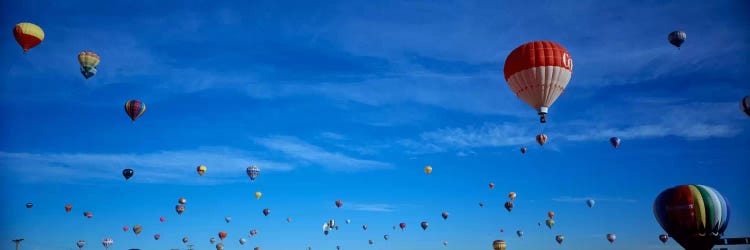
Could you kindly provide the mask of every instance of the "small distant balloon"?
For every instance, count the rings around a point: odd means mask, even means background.
[[[546,143],[547,139],[547,135],[543,134],[540,134],[536,136],[536,140],[538,144],[542,146]]]
[[[564,236],[562,235],[557,235],[555,238],[555,240],[559,243],[557,244],[562,244],[563,240],[564,240]]]
[[[178,203],[180,204],[184,204],[182,205],[186,204],[186,198],[182,198],[182,197],[178,199]]]
[[[406,223],[400,223],[399,225],[400,229],[405,230],[406,226]]]
[[[196,167],[196,170],[199,175],[199,176],[203,176],[206,172],[207,171],[207,167],[204,165],[200,165]]]
[[[132,122],[133,122],[144,114],[146,110],[146,105],[140,101],[138,100],[130,100],[126,102],[125,106],[125,110],[127,114],[130,118]]]
[[[45,35],[42,29],[38,26],[32,23],[25,22],[19,23],[14,27],[13,33],[16,40],[18,44],[22,47],[24,54],[26,54],[28,50],[40,44],[44,39]]]
[[[260,171],[260,170],[257,166],[253,165],[254,166],[251,166],[246,169],[246,173],[253,182],[259,175]]]
[[[135,170],[127,168],[129,169],[124,169],[122,172],[123,177],[127,180],[126,181],[130,179],[134,174],[134,171]]]
[[[175,206],[175,209],[179,216],[180,215],[185,211],[185,206],[181,204]]]
[[[239,243],[242,245],[243,245],[247,242],[246,241],[244,238],[240,238],[242,239],[239,239]]]
[[[422,230],[426,230],[428,228],[429,224],[428,222],[424,221],[422,222],[421,222],[420,226],[424,229]]]
[[[163,216],[162,215],[159,219],[159,220],[161,223],[165,222],[166,218]]]
[[[526,147],[522,147],[520,150],[522,154],[525,154],[527,152],[527,148]]]
[[[431,166],[427,166],[424,168],[424,172],[428,175],[431,174],[431,173],[433,169]]]
[[[185,245],[189,240],[189,238],[187,237],[184,237],[183,236],[182,241]]]
[[[27,203],[26,202],[25,207],[29,209],[33,207],[33,203]]]
[[[523,231],[521,230],[517,230],[516,234],[517,234],[518,237],[522,237],[523,235]]]
[[[662,243],[666,244],[666,242],[667,242],[669,238],[668,235],[664,234],[660,234],[662,235],[659,235],[659,239]]]
[[[489,187],[491,190],[494,189],[495,185],[494,183],[489,183]]]
[[[512,202],[516,197],[517,196],[515,192],[509,192],[508,197],[509,197]]]
[[[617,137],[611,137],[609,140],[611,144],[614,148],[618,148],[621,142],[621,139]]]
[[[113,243],[113,240],[110,238],[106,238],[102,240],[102,245],[106,248],[104,249],[108,249]]]
[[[220,239],[221,240],[223,241],[227,236],[227,232],[223,231],[222,231],[218,233],[218,235]]]
[[[447,212],[443,212],[441,215],[444,220],[448,218],[449,214]]]
[[[268,216],[269,212],[270,214],[270,209],[266,208],[262,210],[264,211],[263,212],[264,216]]]
[[[87,241],[82,240],[78,240],[76,244],[79,249],[81,249],[85,246],[86,242]]]
[[[71,212],[73,207],[72,206],[71,204],[66,204],[65,207],[66,214],[67,213]]]
[[[154,237],[155,240],[159,240],[160,238],[160,234],[155,234]]]
[[[506,242],[503,240],[495,240],[492,245],[494,250],[505,250],[507,245],[506,246]]]
[[[140,225],[136,225],[134,226],[133,227],[133,231],[136,235],[136,236],[140,234],[142,231],[142,226]]]
[[[611,243],[615,243],[614,242],[616,239],[616,235],[612,233],[610,233],[606,235],[606,239]]]
[[[226,223],[228,223],[233,219],[229,216],[227,216],[223,219],[225,219]]]
[[[671,44],[675,46],[679,49],[686,39],[686,33],[683,31],[673,31],[668,35],[668,39]]]
[[[508,212],[512,212],[510,211],[512,210],[514,206],[513,202],[509,201],[507,201],[504,205],[504,206]]]
[[[743,113],[750,117],[750,96],[746,96],[741,100],[740,104],[740,108]]]

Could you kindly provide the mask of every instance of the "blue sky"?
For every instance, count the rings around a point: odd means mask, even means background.
[[[228,232],[224,249],[306,249],[336,249],[439,249],[446,240],[450,249],[491,249],[492,240],[505,239],[509,249],[680,249],[674,241],[664,245],[656,239],[663,232],[652,215],[652,201],[665,187],[695,183],[714,187],[730,200],[733,211],[726,237],[750,236],[749,163],[750,120],[738,110],[738,101],[750,92],[750,39],[747,1],[406,1],[327,1],[319,2],[249,1],[232,5],[206,1],[2,1],[0,22],[8,31],[0,40],[1,89],[0,156],[1,180],[0,239],[26,238],[21,249],[75,249],[76,240],[87,240],[87,248],[99,249],[102,238],[114,238],[113,249],[184,249],[181,238],[188,235],[197,249],[215,249],[208,241],[220,231]],[[565,92],[552,107],[544,130],[550,137],[543,149],[533,141],[540,129],[536,113],[509,90],[501,69],[509,51],[532,40],[554,40],[567,48],[574,60],[573,77]],[[24,56],[9,30],[18,22],[33,22],[45,29],[45,41]],[[87,81],[79,74],[76,56],[82,50],[93,50],[102,57],[97,75]],[[128,99],[140,99],[149,107],[143,116],[132,125],[122,108]],[[687,31],[687,40],[680,51],[667,42],[667,34],[676,29]],[[342,229],[323,237],[321,225],[333,217]],[[554,229],[536,226],[551,209],[557,214]],[[501,207],[510,191],[519,193],[511,214]],[[263,171],[253,184],[245,174],[246,166],[258,165]],[[173,208],[179,197],[187,197],[187,211],[179,217]],[[120,228],[138,224],[144,227],[139,237]],[[612,135],[622,138],[621,148],[613,149],[607,141]],[[135,176],[125,183],[121,169],[135,168]],[[208,166],[207,174],[199,178],[194,169],[199,163]],[[617,233],[617,242],[611,247],[604,235]],[[391,228],[401,222],[409,224],[405,233]],[[567,236],[561,247],[553,239],[558,233]],[[422,172],[425,164],[435,167],[430,177]],[[592,210],[584,203],[589,197],[598,201]],[[427,232],[418,228],[421,221],[431,222]],[[70,214],[63,212],[66,202],[75,206]],[[523,156],[517,151],[524,144],[530,151]],[[90,220],[81,216],[85,210],[95,214]],[[344,200],[343,208],[333,206],[336,199]],[[253,238],[246,235],[253,228],[260,232]],[[447,221],[439,216],[444,210],[451,214]],[[270,216],[262,216],[262,208],[271,208]],[[256,191],[264,192],[260,201],[253,198]],[[514,232],[523,229],[524,237],[519,239]],[[239,237],[249,241],[240,248]]]

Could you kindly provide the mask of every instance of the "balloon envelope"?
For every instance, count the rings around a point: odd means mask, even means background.
[[[25,22],[23,23],[18,23],[14,28],[13,33],[15,38],[17,42],[22,48],[25,53],[30,49],[40,44],[44,39],[45,35],[42,29],[38,26],[31,23]]]
[[[669,236],[685,248],[691,250],[710,250],[725,231],[730,218],[730,207],[726,198],[713,188],[702,185],[681,185],[662,191],[655,200],[653,210],[657,221]]]
[[[686,33],[683,31],[673,31],[668,35],[668,39],[671,44],[679,48],[680,48],[686,39]]]
[[[534,41],[522,45],[513,50],[506,59],[504,67],[504,74],[506,82],[510,88],[516,95],[530,106],[535,109],[540,116],[540,122],[546,122],[546,116],[549,108],[563,92],[571,79],[573,67],[573,62],[572,58],[566,49],[557,43],[550,41]]]
[[[494,250],[505,250],[507,246],[505,241],[503,240],[495,240],[492,245]]]
[[[589,199],[588,201],[587,199],[587,204],[589,208],[591,208],[595,205],[595,201],[591,199]]]
[[[750,96],[746,96],[741,100],[740,105],[740,109],[748,116],[750,116]]]
[[[146,105],[140,101],[138,100],[130,100],[126,102],[125,106],[125,110],[127,114],[133,122],[144,114],[146,109]]]

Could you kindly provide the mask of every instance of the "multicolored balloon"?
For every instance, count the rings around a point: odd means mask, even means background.
[[[124,107],[127,114],[130,118],[133,123],[146,112],[146,105],[140,101],[138,100],[130,100],[128,101],[127,101]]]
[[[178,199],[178,203],[180,204],[184,204],[182,205],[186,204],[186,198],[185,198],[182,197]]]
[[[516,233],[519,238],[523,236],[523,231],[519,230],[518,229]]]
[[[80,71],[83,76],[87,79],[93,76],[98,72],[96,68],[100,62],[100,57],[96,53],[89,51],[83,51],[78,54],[78,59],[80,66]]]
[[[266,208],[263,210],[264,217],[265,216],[266,216],[270,213],[270,209]]]
[[[185,211],[185,206],[181,204],[177,204],[179,205],[176,205],[175,209],[179,216],[180,215]]]
[[[203,176],[206,172],[207,171],[207,167],[204,165],[200,165],[196,167],[196,170],[199,175],[199,176]]]
[[[183,243],[186,244],[188,243],[189,239],[188,237],[183,237],[182,240]]]
[[[446,220],[448,218],[449,214],[447,212],[443,212],[441,215],[444,220]]]
[[[22,23],[18,23],[14,28],[13,33],[16,41],[22,48],[25,55],[28,50],[40,44],[44,39],[45,35],[42,29],[38,26],[32,23],[24,22]]]
[[[506,59],[504,67],[504,75],[508,85],[515,94],[538,112],[541,123],[545,123],[549,107],[554,103],[563,92],[571,79],[573,67],[573,62],[572,58],[566,49],[557,43],[550,41],[534,41],[522,45],[513,50]]]
[[[406,226],[406,223],[400,223],[399,225],[400,229],[405,230]]]
[[[545,223],[548,227],[550,229],[554,226],[555,222],[553,219],[549,219],[545,220]]]
[[[251,181],[253,181],[258,177],[260,170],[258,167],[253,165],[253,166],[248,167],[246,170],[247,175],[250,177]]]
[[[527,152],[527,148],[526,147],[522,147],[520,150],[522,154],[525,154]]]
[[[728,200],[713,188],[703,185],[680,185],[663,191],[655,198],[653,211],[657,221],[670,237],[687,249],[711,249],[726,229],[729,221],[731,212]]]
[[[219,250],[223,250],[224,248],[224,247],[223,243],[219,243],[216,245],[216,249]]]
[[[544,134],[540,134],[536,136],[536,140],[539,145],[543,146],[546,142],[548,137],[546,137],[548,136]]]
[[[70,204],[66,204],[64,208],[65,208],[66,213],[68,213],[72,211],[73,206]]]
[[[509,197],[512,202],[516,197],[517,196],[515,192],[509,192],[508,197]]]
[[[110,238],[106,238],[102,240],[102,245],[106,248],[104,249],[108,249],[113,243],[113,240]]]
[[[154,237],[155,240],[159,240],[160,238],[160,234],[155,234]]]
[[[340,200],[336,200],[335,203],[336,207],[339,208],[343,205],[343,202]]]
[[[422,222],[421,222],[420,226],[424,229],[422,230],[426,230],[428,228],[429,224],[428,222],[424,221]]]
[[[76,244],[79,249],[81,249],[85,246],[86,242],[87,241],[82,240],[78,240]]]
[[[214,237],[211,237],[209,240],[211,244],[215,244],[216,240]]]
[[[511,212],[512,208],[513,210],[514,205],[511,201],[507,201],[504,205],[504,206],[508,212]]]
[[[219,239],[223,241],[227,236],[227,232],[223,231],[219,232],[218,235]]]
[[[506,246],[506,242],[503,240],[494,240],[492,244],[494,250],[505,250],[507,245]]]
[[[239,239],[239,243],[242,245],[243,245],[247,242],[246,241],[244,238],[240,238],[242,239]]]
[[[136,236],[142,232],[142,226],[140,225],[137,225],[133,226],[133,231],[136,235]]]
[[[666,244],[667,240],[668,242],[669,236],[665,234],[661,234],[660,236],[659,234],[659,239],[662,243]]]

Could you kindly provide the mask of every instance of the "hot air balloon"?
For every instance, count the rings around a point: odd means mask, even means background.
[[[328,232],[330,231],[326,230],[322,232],[324,233],[324,235],[326,236],[330,233]]]
[[[239,239],[239,243],[242,245],[243,245],[247,242],[246,241],[244,238],[240,238],[242,239]]]
[[[91,219],[93,217],[93,213],[89,212],[84,212],[84,216],[88,218],[89,219]]]
[[[388,240],[389,239],[389,235],[386,234],[383,236],[385,240]]]
[[[503,240],[494,240],[492,244],[494,250],[505,250],[506,248],[506,242]]]
[[[108,249],[113,243],[113,240],[110,238],[106,238],[102,240],[102,245],[106,248],[104,249]]]
[[[595,201],[591,199],[589,199],[588,201],[587,199],[587,204],[589,208],[591,208],[595,205]]]
[[[573,67],[573,62],[572,58],[566,49],[557,43],[550,41],[534,41],[522,45],[512,51],[506,59],[504,67],[504,75],[510,89],[521,99],[537,111],[540,118],[540,123],[546,123],[546,116],[549,108],[563,92],[571,78]]]
[[[536,136],[536,140],[538,143],[538,144],[542,146],[546,143],[547,139],[547,135],[543,134],[540,134]]]
[[[750,96],[746,96],[741,100],[740,105],[740,109],[748,116],[750,116]]]
[[[555,239],[559,244],[563,244],[562,243],[564,239],[564,236],[562,235],[557,235],[555,238]]]
[[[253,236],[257,234],[258,234],[258,233],[257,229],[253,229],[250,231],[250,235]]]
[[[218,233],[218,235],[220,239],[221,240],[223,241],[227,236],[227,232],[223,231],[222,231]]]
[[[79,249],[81,249],[85,246],[86,242],[83,240],[78,240],[76,244]]]
[[[228,223],[233,219],[229,216],[226,216],[225,219],[226,223]]]
[[[220,243],[216,244],[216,249],[219,250],[223,250],[224,248],[224,247],[223,243]]]
[[[187,237],[183,237],[182,240],[183,243],[186,244],[187,244],[187,243],[189,240],[189,238]]]
[[[431,166],[427,166],[424,168],[424,172],[428,175],[432,172],[432,168]]]
[[[142,226],[140,225],[136,225],[133,227],[133,231],[136,235],[136,236],[142,232]]]
[[[426,230],[427,229],[429,225],[428,222],[424,221],[422,222],[421,222],[420,226],[424,229],[422,230]]]
[[[339,225],[337,225],[333,228],[335,228],[335,230],[339,230]]]
[[[250,177],[251,181],[253,181],[258,177],[260,170],[258,167],[253,165],[253,166],[248,167],[246,170],[247,175]]]
[[[512,202],[510,201],[509,201],[505,203],[504,206],[509,213],[513,208],[514,206]]]
[[[686,33],[682,31],[673,31],[668,35],[668,39],[671,44],[675,46],[679,49],[686,39]]]
[[[368,228],[366,224],[363,224],[362,228],[364,229],[362,230],[367,230],[367,228]]]
[[[254,250],[261,250],[261,248],[259,247],[255,247]]]
[[[725,231],[730,218],[730,207],[726,198],[713,188],[702,185],[680,185],[663,191],[655,198],[653,211],[657,221],[670,237],[687,250],[710,250]]]
[[[18,23],[14,28],[13,33],[15,38],[17,42],[22,48],[25,55],[28,50],[40,44],[44,39],[45,35],[42,29],[38,26],[34,24],[26,22]]]
[[[263,212],[264,216],[266,216],[270,213],[270,209],[266,208],[264,210],[263,208],[262,214]]]
[[[122,229],[125,233],[126,232],[130,229],[129,228],[126,224],[126,226],[123,226]]]
[[[612,145],[614,148],[618,148],[620,144],[621,141],[620,138],[616,137],[611,137],[609,140]]]
[[[214,237],[211,237],[209,240],[211,244],[215,244],[216,240]]]
[[[166,219],[164,216],[161,216],[159,220],[162,224]]]
[[[289,224],[292,220],[291,217],[287,217],[287,219],[286,219]]]
[[[522,237],[523,235],[523,231],[519,230],[518,229],[516,233],[518,237]]]
[[[124,169],[122,172],[123,177],[127,180],[126,181],[130,179],[134,174],[134,170],[132,169]]]
[[[522,147],[520,150],[522,154],[525,154],[527,152],[527,148],[526,147]]]
[[[260,192],[255,192],[255,194],[254,194],[256,199],[260,199],[262,195],[262,193]]]
[[[179,215],[181,215],[185,210],[185,206],[180,204],[179,204],[177,205],[176,205],[175,209],[178,214]]]
[[[136,100],[130,100],[126,102],[125,106],[125,110],[127,114],[130,118],[133,123],[137,119],[143,115],[146,110],[146,105],[141,102],[142,101]]]
[[[339,209],[343,204],[344,203],[340,200],[337,200],[336,199],[335,204]]]
[[[441,215],[444,220],[448,218],[449,214],[447,212],[443,212]]]
[[[660,236],[659,234],[659,239],[661,242],[666,244],[667,240],[668,242],[669,236],[665,234],[661,234]]]
[[[483,202],[479,202],[479,206],[482,207],[483,207],[484,203],[483,205]]]
[[[551,211],[549,211],[548,214],[547,214],[550,219],[553,219],[555,215],[555,213]]]
[[[550,229],[554,226],[555,222],[553,219],[548,219],[544,221],[546,222],[544,223],[549,227],[547,228],[551,228]]]
[[[33,203],[27,203],[26,202],[25,207],[29,209],[33,207]]]
[[[489,183],[489,187],[490,189],[494,189],[495,185],[494,183]]]
[[[72,210],[72,205],[70,204],[66,204],[64,208],[65,208],[66,213],[71,212]]]
[[[400,229],[405,230],[406,226],[406,224],[404,223],[400,223],[399,225]]]
[[[88,79],[93,76],[97,73],[97,67],[100,61],[100,57],[96,53],[89,51],[83,51],[78,54],[78,59],[80,66],[80,71],[85,78]]]
[[[206,172],[207,171],[207,167],[204,165],[200,165],[196,167],[196,170],[199,175],[199,176],[203,176]]]
[[[615,243],[614,242],[616,239],[616,235],[611,233],[610,233],[606,235],[607,240],[611,243]]]
[[[160,236],[160,234],[155,234],[154,237],[155,240],[159,240]]]
[[[372,240],[370,240],[368,241],[370,245],[373,245],[374,243],[374,241]]]
[[[512,202],[516,197],[517,196],[515,192],[509,192],[508,197],[509,197]]]
[[[178,199],[178,203],[180,204],[184,204],[182,205],[186,204],[186,198],[182,198],[182,197]]]
[[[501,228],[500,231],[502,233],[504,233],[504,229]]]
[[[336,220],[333,219],[329,220],[328,224],[329,228],[334,228],[335,226],[335,221]]]

